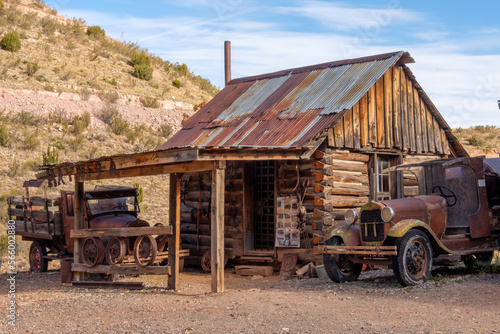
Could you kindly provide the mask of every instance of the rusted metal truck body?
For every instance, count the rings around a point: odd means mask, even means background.
[[[60,260],[73,257],[75,239],[71,237],[71,232],[74,228],[75,216],[74,192],[62,190],[60,197],[52,198],[34,196],[18,197],[9,197],[8,202],[9,206],[8,211],[10,219],[15,221],[15,234],[22,236],[22,240],[32,242],[29,253],[30,269],[35,272],[43,272],[47,270],[49,260]],[[129,187],[97,186],[94,190],[85,192],[84,201],[84,229],[102,229],[119,228],[150,227],[149,223],[138,218],[139,208],[136,189]],[[138,255],[140,265],[149,265],[163,257],[157,257],[164,249],[168,238],[164,235],[156,238],[149,236],[136,238],[87,238],[83,240],[81,250],[85,264],[91,267],[98,265],[104,261],[110,264],[115,264],[123,261],[127,255]],[[136,245],[139,238],[142,240]]]
[[[489,265],[496,250],[500,250],[500,159],[486,159],[479,157],[428,161],[420,164],[404,165],[392,169],[391,174],[396,180],[398,198],[389,200],[372,201],[363,205],[359,211],[347,210],[345,221],[334,224],[327,232],[325,244],[316,247],[315,252],[323,255],[326,270],[332,281],[343,282],[356,280],[363,266],[392,265],[396,277],[403,286],[420,284],[426,281],[430,274],[434,257],[443,254],[459,255],[468,267]]]

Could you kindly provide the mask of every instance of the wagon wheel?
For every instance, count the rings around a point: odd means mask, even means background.
[[[201,262],[201,266],[204,271],[209,272],[211,271],[211,251],[209,250],[207,250],[202,257]],[[227,265],[228,261],[229,258],[227,254],[225,254],[224,259],[224,267]]]
[[[101,264],[104,258],[104,247],[103,243],[101,239],[96,237],[89,237],[84,239],[81,247],[81,251],[83,258],[84,263],[89,267],[93,267],[99,264]]]
[[[122,262],[126,254],[127,246],[123,238],[111,237],[108,242],[106,246],[106,251],[105,253],[106,259],[109,265],[113,265],[118,264]]]
[[[31,244],[29,255],[30,270],[33,272],[43,272],[47,271],[48,265],[48,261],[43,257],[47,255],[46,247],[39,242],[36,241]]]
[[[139,267],[144,267],[153,264],[156,258],[157,252],[157,245],[155,240],[152,236],[148,235],[142,235],[137,238],[134,244],[134,250],[133,248],[134,257],[135,261]]]

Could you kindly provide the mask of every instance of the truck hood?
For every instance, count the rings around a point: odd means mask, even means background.
[[[132,227],[150,226],[147,222],[139,219],[133,215],[121,213],[122,214],[109,214],[98,216],[94,218],[89,221],[89,228],[111,228]]]
[[[448,207],[445,198],[437,195],[424,195],[415,197],[405,198],[383,201],[382,204],[390,207],[394,210],[395,214],[393,221],[396,222],[406,219],[417,219],[428,224],[430,223],[428,213]]]

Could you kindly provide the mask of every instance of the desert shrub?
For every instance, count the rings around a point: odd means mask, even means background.
[[[116,91],[112,91],[110,92],[103,92],[99,94],[99,98],[104,102],[108,103],[116,103],[118,100],[120,96],[119,95]]]
[[[118,109],[114,106],[108,103],[103,108],[100,115],[100,118],[104,123],[110,125],[113,120],[113,119],[119,115]]]
[[[185,77],[186,77],[189,72],[187,65],[183,63],[184,64],[178,64],[175,66],[175,70],[181,75]]]
[[[40,119],[34,115],[28,112],[22,111],[17,115],[18,116],[13,118],[13,121],[19,123],[23,125],[33,125],[31,126],[37,125],[40,121]]]
[[[84,141],[84,136],[80,134],[80,135],[77,136],[67,141],[69,147],[75,152],[81,147]]]
[[[13,52],[19,51],[21,47],[21,43],[18,32],[12,31],[14,32],[7,33],[2,39],[0,43],[2,49]]]
[[[9,162],[8,167],[7,175],[10,177],[15,177],[22,174],[22,166],[18,159],[16,158]]]
[[[90,145],[87,150],[84,154],[84,157],[88,159],[93,159],[97,158],[100,154],[99,153],[99,149],[97,146],[93,145]]]
[[[55,88],[52,84],[47,83],[47,85],[46,83],[43,87],[44,90],[49,92],[53,92]]]
[[[35,79],[40,82],[48,82],[48,79],[43,75],[38,75]]]
[[[35,134],[31,134],[27,136],[24,140],[23,145],[23,149],[28,150],[34,150],[38,148],[40,144],[40,139],[39,141],[38,136],[35,132]]]
[[[60,138],[52,137],[51,140],[51,144],[53,147],[58,149],[61,150],[65,148],[65,144]]]
[[[48,123],[50,124],[54,123],[63,124],[69,123],[67,113],[65,109],[60,108],[58,109],[50,112],[47,118]]]
[[[474,135],[470,136],[472,137],[469,137],[467,141],[468,141],[469,145],[476,146],[478,147],[483,145],[484,144],[484,140],[482,138],[478,138]]]
[[[137,200],[140,205],[143,200],[143,191],[142,187],[139,183],[135,183],[134,182],[133,187],[136,188],[138,193]]]
[[[130,130],[129,123],[119,114],[114,117],[109,125],[109,127],[114,134],[117,135],[122,135],[126,133],[126,132]]]
[[[23,171],[38,171],[40,164],[40,163],[34,160],[28,160],[23,163],[22,168]]]
[[[99,39],[105,36],[105,30],[104,30],[99,26],[95,25],[97,26],[91,26],[87,28],[87,30],[86,34],[90,37],[95,39]]]
[[[85,88],[80,89],[79,94],[81,100],[84,101],[88,101],[91,95],[91,91],[86,87],[83,87]]]
[[[148,81],[152,79],[153,71],[153,70],[150,66],[143,64],[139,64],[141,65],[135,65],[134,68],[134,75],[139,79]]]
[[[43,165],[54,164],[60,163],[59,162],[59,153],[57,149],[53,147],[51,150],[51,145],[47,146],[47,151],[42,153],[42,161]]]
[[[0,0],[0,8],[1,10],[4,6],[3,2],[4,1]]]
[[[172,127],[168,124],[166,123],[162,123],[157,130],[158,135],[164,138],[169,138],[173,131]]]
[[[177,79],[176,79],[172,81],[172,85],[177,88],[180,88],[182,85],[181,81]]]
[[[160,108],[160,105],[157,98],[149,97],[140,97],[140,99],[139,99],[141,103],[144,107],[153,108]]]
[[[42,18],[40,22],[42,29],[43,33],[48,36],[53,36],[58,27],[58,23],[50,17],[48,16],[46,16]]]
[[[140,65],[144,65],[151,66],[151,64],[150,57],[144,52],[137,52],[133,54],[131,58],[131,65],[133,66]]]
[[[32,63],[33,62],[29,62],[27,65],[27,74],[29,77],[33,77],[35,75],[39,68],[38,62]]]
[[[85,112],[83,115],[74,117],[71,123],[72,127],[71,128],[71,133],[78,135],[82,133],[90,125],[91,119],[89,112]]]
[[[7,127],[4,125],[6,124],[1,124],[0,127],[0,146],[6,147],[9,143],[10,139],[9,137],[9,133]]]
[[[149,56],[144,52],[137,52],[132,55],[131,60],[131,64],[134,69],[134,74],[137,78],[148,81],[152,79],[153,69],[151,66],[151,61]]]
[[[110,79],[104,78],[104,80],[105,82],[114,86],[118,86],[116,85],[118,84],[115,78]]]

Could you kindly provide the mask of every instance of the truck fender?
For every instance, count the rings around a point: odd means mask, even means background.
[[[452,252],[445,246],[442,243],[432,230],[430,226],[419,220],[413,219],[406,219],[400,221],[391,227],[388,232],[388,236],[398,238],[403,236],[411,229],[418,228],[416,229],[424,230],[428,236],[430,241],[434,248],[439,248],[443,252],[448,253]]]
[[[325,241],[334,237],[340,237],[345,245],[360,245],[361,242],[360,237],[360,229],[358,225],[351,225],[345,222],[341,222],[329,228],[326,232],[325,237]]]

